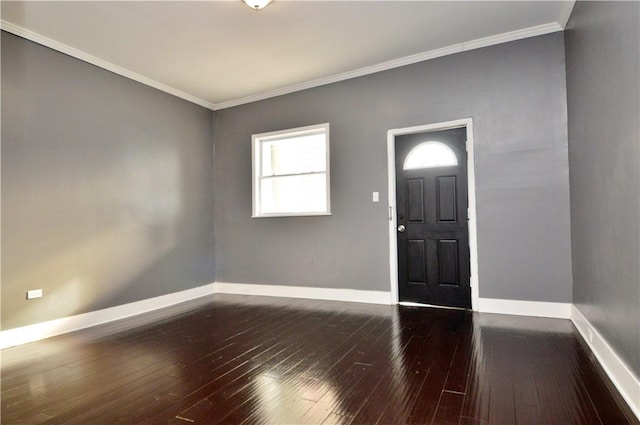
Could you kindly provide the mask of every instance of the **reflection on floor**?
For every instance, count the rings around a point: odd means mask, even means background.
[[[241,296],[218,295],[209,300],[197,300],[173,308],[2,351],[2,423],[101,424],[409,424],[638,424],[636,420],[581,343],[572,323],[562,320],[479,314],[464,311]]]

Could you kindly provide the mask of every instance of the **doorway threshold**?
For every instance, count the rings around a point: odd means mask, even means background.
[[[459,310],[464,311],[471,310],[466,308],[436,305],[419,303],[413,302],[402,301],[398,303],[398,304],[402,306],[411,307],[417,307],[436,308],[440,309]]]

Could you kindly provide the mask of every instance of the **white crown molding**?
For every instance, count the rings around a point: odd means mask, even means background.
[[[136,73],[44,36],[1,19],[0,28],[8,32],[125,77],[212,110],[218,110],[228,108],[308,89],[388,70],[453,54],[531,37],[562,31],[564,27],[561,23],[556,22],[532,27],[465,42],[446,47],[412,55],[343,73],[338,74],[236,99],[218,103],[212,103],[144,76]],[[568,20],[575,1],[568,0],[563,8],[563,16]]]
[[[253,95],[215,104],[215,110],[219,110],[250,103],[300,91],[359,77],[427,60],[462,52],[461,45],[457,45],[418,54],[412,55],[379,64],[361,68],[351,71],[284,87]]]
[[[178,292],[104,309],[48,321],[11,329],[0,332],[0,349],[11,347],[87,328],[168,307],[183,302],[214,294],[215,284],[210,284]]]
[[[317,300],[323,300],[390,305],[391,301],[391,293],[386,291],[356,290],[351,289],[329,288],[273,285],[215,282],[215,293],[245,295],[278,297],[312,299]]]
[[[634,414],[640,419],[640,381],[622,359],[618,355],[608,342],[595,328],[574,304],[571,310],[571,320],[616,388],[630,407]]]
[[[571,303],[565,303],[530,301],[483,298],[479,298],[478,301],[477,311],[484,313],[490,313],[528,316],[554,318],[569,319],[571,315]]]
[[[556,21],[555,22],[487,37],[453,45],[446,47],[416,54],[347,72],[305,82],[241,98],[231,100],[214,104],[214,110],[219,110],[250,103],[321,86],[367,75],[421,62],[462,52],[546,34],[564,30]]]
[[[567,0],[563,3],[558,22],[561,27],[564,31],[567,25],[576,3],[576,0]]]
[[[131,71],[59,42],[1,19],[0,24],[0,29],[68,55],[106,70],[175,96],[214,111],[215,106],[211,103],[202,99]]]
[[[546,24],[513,31],[466,42],[462,43],[463,50],[467,51],[500,44],[552,33],[561,31],[564,29],[556,22]]]

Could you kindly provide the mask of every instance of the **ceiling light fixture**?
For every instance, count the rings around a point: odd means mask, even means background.
[[[243,0],[245,4],[246,4],[250,7],[255,10],[259,10],[262,9],[268,5],[272,0]]]

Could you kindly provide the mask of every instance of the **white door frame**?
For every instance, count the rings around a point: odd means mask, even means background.
[[[399,304],[398,285],[397,239],[396,196],[395,149],[395,136],[433,131],[443,130],[462,127],[466,128],[467,138],[468,213],[470,264],[471,304],[473,310],[478,311],[479,301],[478,259],[477,240],[476,207],[475,184],[473,123],[471,117],[457,120],[418,126],[388,130],[387,137],[388,165],[389,222],[389,247],[391,304]]]

